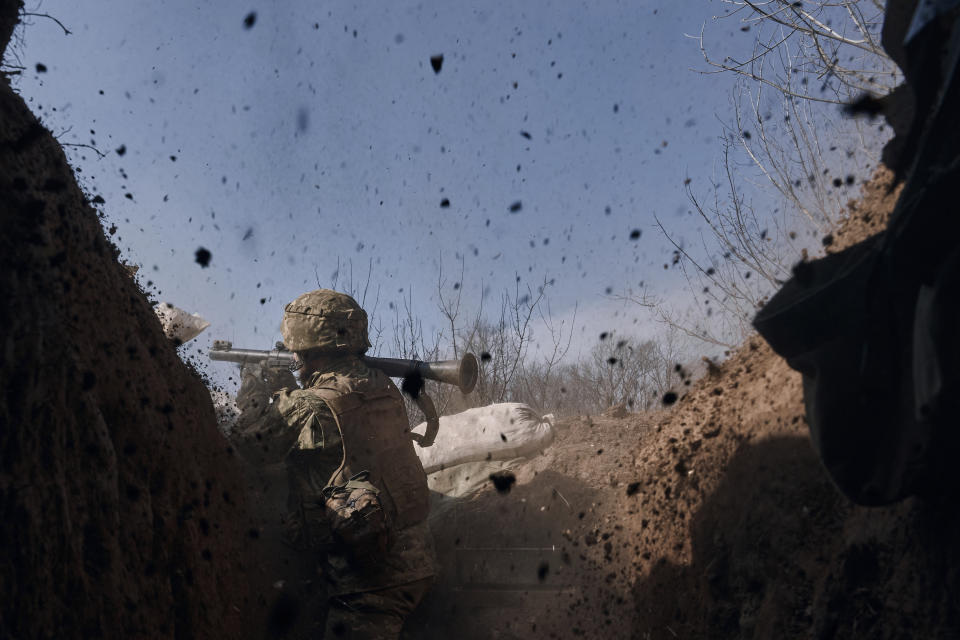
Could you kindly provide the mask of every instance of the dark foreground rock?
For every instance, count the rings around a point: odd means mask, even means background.
[[[201,380],[183,364],[165,337],[148,301],[117,260],[117,251],[106,239],[96,214],[75,182],[61,147],[4,80],[0,85],[0,386],[0,634],[4,638],[74,637],[242,637],[249,600],[243,547],[251,543],[236,462],[217,428],[209,396]],[[0,1],[0,50],[6,45],[16,21],[20,2]]]

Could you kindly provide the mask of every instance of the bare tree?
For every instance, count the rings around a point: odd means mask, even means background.
[[[479,356],[479,377],[474,391],[466,398],[452,386],[425,380],[424,390],[428,392],[442,415],[471,407],[506,401],[525,402],[539,411],[564,415],[601,412],[613,405],[623,404],[635,411],[648,410],[677,379],[676,364],[686,360],[684,338],[677,329],[664,330],[664,339],[646,340],[611,335],[599,343],[586,359],[576,362],[567,361],[577,314],[576,307],[570,317],[560,320],[554,317],[547,293],[555,281],[545,278],[536,286],[522,286],[520,277],[499,295],[499,305],[491,309],[480,294],[474,307],[469,306],[471,292],[463,259],[455,279],[440,268],[434,297],[443,322],[430,332],[425,330],[415,305],[413,291],[408,288],[401,305],[390,304],[393,311],[393,352],[400,357],[433,360],[458,359],[467,351]],[[416,406],[408,402],[408,411],[412,424],[422,419]]]
[[[431,336],[425,335],[420,315],[414,309],[413,287],[409,287],[402,303],[402,312],[399,305],[389,303],[394,312],[392,332],[393,338],[393,346],[391,356],[406,359],[416,359],[428,361],[441,359],[441,351],[442,333]],[[411,425],[416,425],[424,419],[422,413],[409,394],[415,391],[426,393],[433,399],[439,412],[443,414],[446,406],[445,399],[449,390],[439,383],[427,380],[423,382],[422,389],[406,389],[405,400],[408,419]]]
[[[73,33],[58,19],[50,14],[27,11],[23,5],[18,10],[19,23],[14,28],[10,43],[5,51],[0,52],[0,75],[11,76],[17,76],[27,69],[23,64],[24,34],[26,29],[33,26],[32,18],[44,18],[56,23],[63,31],[65,37]]]
[[[754,43],[751,53],[743,59],[729,55],[720,60],[710,55],[704,43],[704,31],[699,35],[700,49],[705,61],[717,72],[732,72],[760,85],[765,85],[785,95],[808,101],[841,104],[862,93],[882,95],[892,90],[900,81],[900,72],[883,49],[880,41],[885,5],[882,0],[826,0],[798,2],[794,0],[721,0],[727,11],[713,20],[740,19],[741,31],[753,31]],[[811,85],[818,90],[815,94],[809,90]]]
[[[465,259],[461,257],[459,280],[454,283],[452,287],[455,293],[451,296],[445,294],[446,282],[441,261],[438,269],[437,292],[439,310],[447,322],[447,328],[451,345],[453,358],[459,358],[461,354],[460,344],[458,339],[463,330],[457,323],[460,319],[465,267]],[[481,294],[479,306],[475,315],[475,320],[468,329],[467,343],[469,342],[476,324],[476,319],[483,317],[483,297]],[[484,287],[481,281],[480,286],[481,293]]]
[[[706,44],[705,28],[696,40],[710,73],[728,73],[737,76],[731,96],[732,120],[723,125],[721,167],[704,194],[696,192],[692,179],[685,180],[688,199],[705,228],[697,243],[686,242],[657,221],[675,250],[674,259],[695,299],[683,318],[674,308],[657,310],[660,319],[683,328],[690,335],[717,345],[737,345],[750,330],[750,319],[773,291],[789,278],[792,264],[828,243],[830,235],[845,216],[845,203],[859,175],[877,162],[884,135],[863,122],[843,119],[837,105],[845,104],[862,94],[886,95],[900,82],[900,72],[879,44],[884,4],[875,0],[824,0],[813,2],[722,0],[728,11],[714,21],[740,20],[741,30],[751,32],[754,45],[747,56],[712,57]]]
[[[373,269],[373,259],[369,258],[367,273],[362,283],[354,280],[352,259],[348,260],[347,265],[342,265],[338,255],[336,269],[331,275],[329,285],[323,285],[316,265],[314,265],[315,280],[319,288],[328,288],[337,290],[338,284],[344,287],[340,290],[354,298],[367,313],[368,317],[368,332],[372,354],[378,354],[382,346],[384,327],[378,313],[381,292],[379,284],[368,307],[368,298],[371,293],[371,289]],[[347,272],[344,280],[341,284],[341,274],[345,268]]]
[[[569,368],[561,365],[568,354],[572,342],[573,328],[576,324],[577,308],[575,307],[568,326],[566,321],[557,322],[553,317],[549,301],[545,299],[538,308],[542,328],[540,346],[534,358],[525,358],[521,363],[521,369],[514,382],[512,396],[543,411],[552,411],[556,413],[564,413],[571,401],[571,396],[567,394]]]
[[[533,337],[533,320],[540,311],[547,290],[552,283],[545,278],[542,284],[535,288],[528,286],[521,290],[519,275],[513,291],[507,290],[502,291],[499,315],[495,321],[481,320],[475,326],[472,339],[467,345],[470,350],[481,353],[480,371],[477,386],[477,394],[484,404],[514,399],[513,384],[529,352]]]
[[[642,408],[649,409],[662,399],[667,392],[676,389],[683,380],[685,371],[684,363],[689,362],[691,354],[688,337],[683,332],[672,326],[667,326],[652,339],[655,349],[653,356],[654,361],[648,375],[648,390],[647,403]]]
[[[643,402],[642,393],[645,389],[654,361],[655,345],[650,341],[639,342],[611,334],[596,345],[592,351],[590,359],[584,364],[588,372],[588,378],[595,393],[598,407],[604,409],[618,405],[625,405],[631,409],[639,408]]]
[[[526,401],[540,408],[547,408],[558,415],[595,414],[615,406],[622,406],[631,411],[644,411],[653,408],[661,396],[679,381],[678,364],[685,359],[681,336],[674,328],[664,333],[667,340],[655,339],[641,340],[632,336],[620,336],[614,333],[604,335],[586,357],[577,362],[560,364],[547,373],[543,372],[543,363],[533,363],[528,369],[541,368],[541,373],[532,379],[542,383],[531,390],[521,387],[521,391],[541,400],[542,404]]]

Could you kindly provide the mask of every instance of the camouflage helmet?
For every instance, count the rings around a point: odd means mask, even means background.
[[[315,349],[327,352],[364,353],[369,347],[367,314],[350,295],[327,289],[319,289],[304,294],[286,305],[281,328],[285,346],[292,351],[303,351]]]

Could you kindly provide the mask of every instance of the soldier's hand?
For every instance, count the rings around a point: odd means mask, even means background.
[[[256,411],[262,409],[268,405],[271,392],[267,387],[263,379],[263,369],[258,363],[249,363],[243,365],[241,369],[241,383],[237,395],[237,403],[242,412]]]
[[[263,369],[259,363],[246,363],[241,366],[240,372],[241,374],[241,381],[247,378],[251,378],[258,382],[262,382],[263,378]]]

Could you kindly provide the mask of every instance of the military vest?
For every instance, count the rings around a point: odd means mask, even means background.
[[[390,526],[398,530],[425,521],[429,511],[429,493],[425,472],[415,452],[403,400],[395,385],[380,371],[371,368],[367,379],[339,375],[325,376],[309,390],[322,399],[331,411],[341,435],[344,453],[341,465],[328,481],[330,485],[341,485],[357,474],[366,471],[370,472],[368,481],[380,491],[380,498]]]

